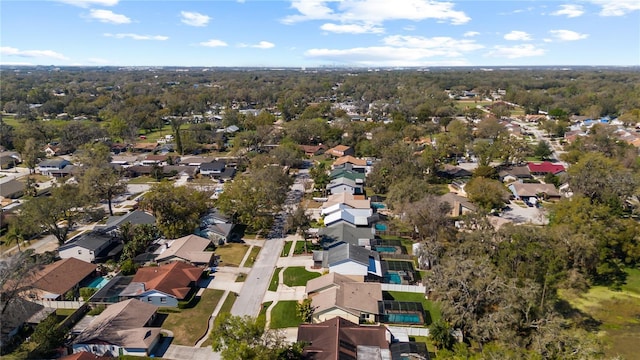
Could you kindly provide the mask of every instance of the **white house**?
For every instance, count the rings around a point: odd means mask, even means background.
[[[70,241],[59,247],[58,251],[60,258],[64,259],[69,258],[74,258],[82,260],[86,262],[93,263],[102,262],[115,257],[123,248],[123,244],[115,237],[106,234],[95,232],[89,232],[81,235],[77,238]]]

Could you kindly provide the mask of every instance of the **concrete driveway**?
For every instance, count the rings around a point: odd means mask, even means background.
[[[545,211],[542,209],[534,207],[522,207],[518,204],[511,201],[509,204],[510,209],[505,211],[501,215],[501,217],[506,220],[513,222],[515,224],[524,224],[543,225],[549,222],[548,221]]]
[[[176,345],[170,345],[169,347],[162,357],[163,359],[186,360],[220,360],[221,358],[220,354],[212,351],[212,347],[203,347],[199,348],[186,346]]]

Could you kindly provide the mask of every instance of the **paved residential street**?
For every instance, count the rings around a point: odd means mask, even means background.
[[[245,316],[243,315],[256,316],[259,314],[261,306],[269,285],[270,280],[274,272],[277,262],[284,247],[284,227],[285,213],[282,212],[276,216],[274,226],[269,237],[265,240],[264,245],[251,271],[248,275],[240,292],[231,310],[232,315]],[[287,197],[286,206],[294,206],[298,203],[304,192],[304,181],[308,176],[308,170],[305,169],[300,171],[296,177]]]

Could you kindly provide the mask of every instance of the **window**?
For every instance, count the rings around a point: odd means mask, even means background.
[[[167,301],[166,297],[161,297],[160,300],[160,302],[164,304],[168,302]]]
[[[82,250],[78,250],[78,254],[82,254]]]
[[[152,297],[149,297],[147,298],[148,302],[152,302],[152,300],[153,302]]]

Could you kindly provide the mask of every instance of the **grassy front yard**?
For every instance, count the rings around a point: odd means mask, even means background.
[[[217,247],[215,250],[216,255],[220,256],[219,263],[220,266],[227,266],[238,267],[244,257],[250,246],[246,244],[230,243]]]
[[[293,241],[286,241],[282,252],[281,257],[287,257],[290,252],[291,246],[292,248]]]
[[[258,255],[262,248],[258,246],[253,246],[249,255],[247,259],[244,264],[244,267],[252,267],[255,262],[255,261],[258,256]]]
[[[297,301],[279,301],[274,307],[271,312],[271,321],[269,327],[272,329],[277,329],[293,327],[296,327],[303,322],[296,314],[296,307]]]
[[[224,292],[223,290],[219,290],[205,289],[199,302],[193,308],[185,309],[169,308],[171,309],[160,309],[159,312],[169,314],[162,325],[162,328],[172,331],[174,335],[173,343],[179,345],[193,346],[206,332],[209,318],[219,301]]]
[[[272,278],[271,278],[269,286],[268,291],[277,291],[277,290],[279,283],[279,274],[282,269],[283,268],[276,268],[274,271]]]
[[[419,293],[399,292],[393,292],[383,291],[383,299],[388,300],[392,300],[408,302],[420,302],[427,314],[425,314],[426,318],[426,325],[430,325],[431,323],[436,321],[440,319],[441,317],[440,307],[438,303],[432,301],[425,298],[424,294]]]
[[[289,267],[284,270],[283,279],[284,284],[291,287],[296,286],[305,286],[309,280],[316,278],[321,276],[321,274],[316,272],[311,272],[307,271],[304,267]]]

